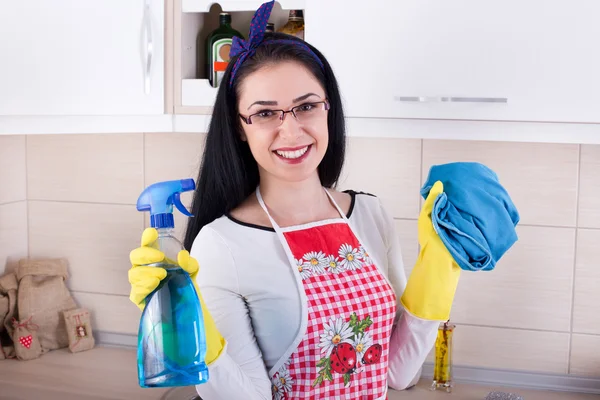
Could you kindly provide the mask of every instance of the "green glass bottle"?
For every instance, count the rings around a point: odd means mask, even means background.
[[[230,59],[229,55],[232,43],[233,37],[238,37],[244,39],[243,35],[231,26],[232,16],[228,13],[220,13],[220,26],[208,35],[205,42],[206,48],[206,74],[212,87],[218,87],[221,81]]]

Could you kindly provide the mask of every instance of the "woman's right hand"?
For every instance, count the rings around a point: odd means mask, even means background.
[[[160,281],[166,277],[167,273],[165,268],[144,266],[146,264],[150,264],[163,261],[165,257],[164,253],[155,248],[158,234],[155,228],[148,228],[143,231],[141,242],[141,246],[130,252],[130,260],[132,267],[128,273],[129,281],[131,285],[130,299],[139,309],[143,311],[145,304],[145,300],[150,293],[159,285]]]
[[[156,243],[158,236],[157,230],[153,228],[148,228],[142,233],[141,246],[130,252],[130,259],[132,266],[128,273],[129,281],[131,285],[130,299],[140,310],[144,310],[146,297],[159,286],[160,281],[166,277],[167,273],[164,268],[147,266],[143,265],[161,262],[165,259],[165,254],[156,248]],[[216,360],[223,351],[225,344],[225,340],[218,331],[212,317],[207,309],[197,284],[196,279],[199,269],[199,265],[196,259],[190,256],[188,250],[181,250],[178,255],[177,264],[190,275],[201,304],[206,334],[207,350],[205,361],[208,365]]]

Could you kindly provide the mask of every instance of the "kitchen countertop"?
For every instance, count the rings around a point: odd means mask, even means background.
[[[65,349],[52,351],[34,360],[29,361],[7,360],[0,360],[0,399],[21,400],[43,399],[48,400],[72,400],[141,399],[166,399],[169,389],[141,389],[137,383],[136,360],[136,350],[98,346],[91,350],[74,354]],[[467,400],[483,400],[489,391],[495,390],[511,392],[521,395],[526,400],[600,400],[599,395],[539,391],[516,389],[457,383],[450,394],[443,391],[429,391],[430,380],[423,379],[417,386],[402,392],[390,391],[389,400],[417,399],[422,400],[456,399]],[[190,393],[189,388],[178,388],[179,393]],[[188,395],[177,400],[189,400]],[[168,395],[169,400],[175,399]]]
[[[389,394],[389,400],[406,400],[410,399],[429,400],[455,399],[466,400],[484,400],[489,392],[494,391],[513,393],[520,396],[525,400],[600,400],[600,395],[575,393],[556,392],[504,387],[498,386],[468,384],[456,383],[451,393],[447,393],[444,391],[433,391],[429,390],[431,380],[422,379],[418,385],[408,390],[400,392],[393,392]]]

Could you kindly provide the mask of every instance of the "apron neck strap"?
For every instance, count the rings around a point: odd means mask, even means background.
[[[278,224],[274,220],[270,214],[260,192],[260,188],[258,186],[256,190],[256,195],[259,203],[271,222],[272,225],[275,230],[279,230],[280,228]],[[347,217],[333,198],[333,197],[324,187],[323,189],[328,197],[342,218],[347,222]]]
[[[256,190],[256,195],[259,203],[271,222],[273,228],[277,231],[280,229],[279,225],[276,223],[270,214],[260,192],[260,188],[258,186]]]

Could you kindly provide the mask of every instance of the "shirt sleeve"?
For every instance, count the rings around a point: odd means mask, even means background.
[[[200,397],[206,400],[229,400],[233,399],[264,400],[272,398],[270,379],[254,334],[247,304],[239,289],[238,276],[234,259],[228,246],[218,233],[209,226],[205,226],[195,240],[190,253],[199,263],[200,267],[197,277],[197,283],[206,305],[214,320],[217,328],[226,341],[225,349],[216,361],[209,366],[209,378],[207,382],[196,386],[196,390]]]
[[[407,279],[404,267],[399,239],[393,220],[381,205],[384,220],[387,244],[388,277],[398,299],[398,310],[390,342],[389,364],[388,371],[388,384],[392,389],[403,390],[414,385],[420,378],[422,366],[433,346],[436,339],[439,322],[419,319],[405,310],[399,300],[406,287]]]

